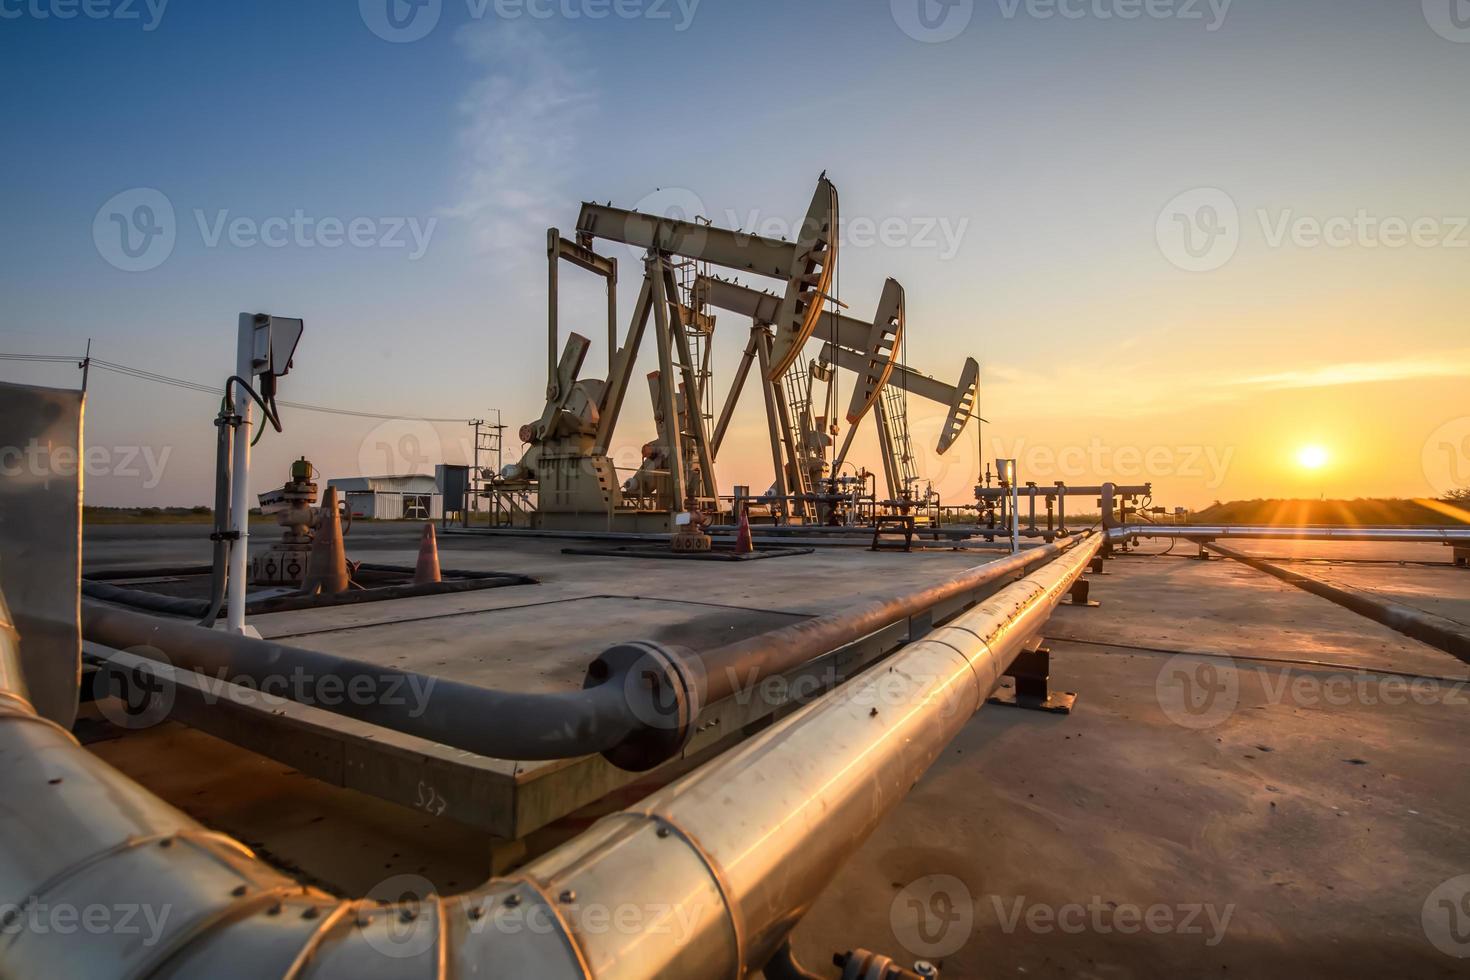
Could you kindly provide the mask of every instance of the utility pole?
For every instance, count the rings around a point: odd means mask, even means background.
[[[478,512],[479,489],[481,480],[480,459],[481,437],[481,428],[487,424],[484,419],[476,419],[469,422],[475,433],[472,467],[468,484],[467,491],[472,500],[467,504],[464,518],[465,526],[469,528],[471,521],[471,511]]]
[[[81,386],[83,394],[87,391],[90,365],[90,354],[91,338],[88,338],[84,358],[79,366],[82,371],[82,384]]]

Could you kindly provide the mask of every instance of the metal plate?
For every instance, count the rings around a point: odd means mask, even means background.
[[[82,392],[0,383],[0,581],[21,635],[21,664],[31,701],[41,715],[69,728],[75,718],[78,700],[81,645],[79,603],[82,466],[81,443],[84,396]]]

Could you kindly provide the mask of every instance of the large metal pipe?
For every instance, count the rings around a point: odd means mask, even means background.
[[[1225,557],[1232,559],[1341,606],[1398,632],[1447,652],[1464,662],[1470,663],[1470,627],[1431,613],[1388,600],[1357,590],[1341,587],[1219,544],[1210,543],[1203,546]]]
[[[839,867],[917,781],[982,704],[1025,644],[1038,634],[1057,604],[1094,557],[1103,539],[1094,533],[1073,550],[896,654],[880,668],[841,687],[768,731],[627,811],[604,820],[581,838],[528,866],[519,877],[535,884],[541,894],[635,908],[676,901],[684,914],[667,936],[587,929],[575,913],[559,919],[581,960],[599,977],[742,977],[765,963],[791,932]]]
[[[82,604],[83,636],[102,646],[126,650],[231,683],[252,685],[265,692],[309,703],[369,723],[489,757],[516,760],[560,759],[613,751],[643,726],[631,698],[639,685],[610,682],[579,691],[540,693],[505,692],[321,652],[199,628],[185,622],[145,615],[85,599]],[[659,709],[652,703],[644,707],[645,717]]]
[[[238,842],[205,829],[85,751],[65,730],[36,716],[20,679],[14,629],[0,598],[0,778],[11,804],[0,808],[0,907],[9,910],[0,944],[0,974],[20,976],[406,977],[605,978],[669,976],[741,977],[770,958],[840,865],[919,778],[980,705],[1096,551],[1102,538],[1092,534],[1082,546],[897,654],[882,671],[870,672],[626,812],[614,815],[510,879],[496,880],[463,896],[393,903],[333,899],[269,869]],[[111,929],[82,938],[26,927],[27,909],[141,909],[152,931],[143,942],[135,930]]]
[[[745,689],[768,676],[785,672],[830,650],[902,620],[915,617],[951,599],[995,585],[1052,560],[1081,539],[1073,539],[1032,549],[971,568],[951,579],[912,593],[879,597],[844,608],[839,613],[807,620],[698,654],[705,674],[707,697],[713,702]]]
[[[643,772],[677,756],[692,735],[700,709],[900,621],[919,616],[938,605],[1014,578],[1060,554],[1070,543],[1049,545],[980,565],[933,586],[901,595],[886,595],[712,650],[690,651],[649,643],[620,644],[605,651],[590,665],[583,690],[572,692],[505,692],[313,650],[202,629],[184,622],[145,615],[84,598],[82,606],[83,636],[100,646],[127,650],[232,683],[241,683],[383,727],[493,758],[533,761],[601,754],[623,769]]]
[[[1237,539],[1283,540],[1409,542],[1428,543],[1470,543],[1470,526],[1412,527],[1268,526],[1194,525],[1164,525],[1132,524],[1113,528],[1109,532],[1110,538],[1115,541],[1139,538],[1169,538],[1191,540]]]

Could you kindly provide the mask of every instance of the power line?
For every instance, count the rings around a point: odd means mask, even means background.
[[[67,363],[80,363],[80,359],[71,356],[59,355],[12,354],[0,353],[0,360],[15,361]]]
[[[136,380],[178,387],[184,389],[223,397],[223,389],[98,358],[92,357],[89,362],[98,369]],[[281,400],[278,405],[306,412],[388,421],[410,421],[448,424],[467,423],[471,420],[460,418],[430,418],[357,411]],[[0,353],[0,360],[39,363],[62,363],[81,364],[83,360],[73,356]]]

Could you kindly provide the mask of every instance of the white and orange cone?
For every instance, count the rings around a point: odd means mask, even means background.
[[[437,538],[433,523],[425,524],[413,580],[414,585],[439,584],[442,580],[437,545]]]
[[[746,508],[742,508],[738,525],[734,551],[738,554],[749,554],[754,552],[753,535]]]
[[[304,579],[302,590],[307,595],[325,594],[334,595],[347,591],[350,584],[340,518],[337,487],[328,487],[323,500]]]

